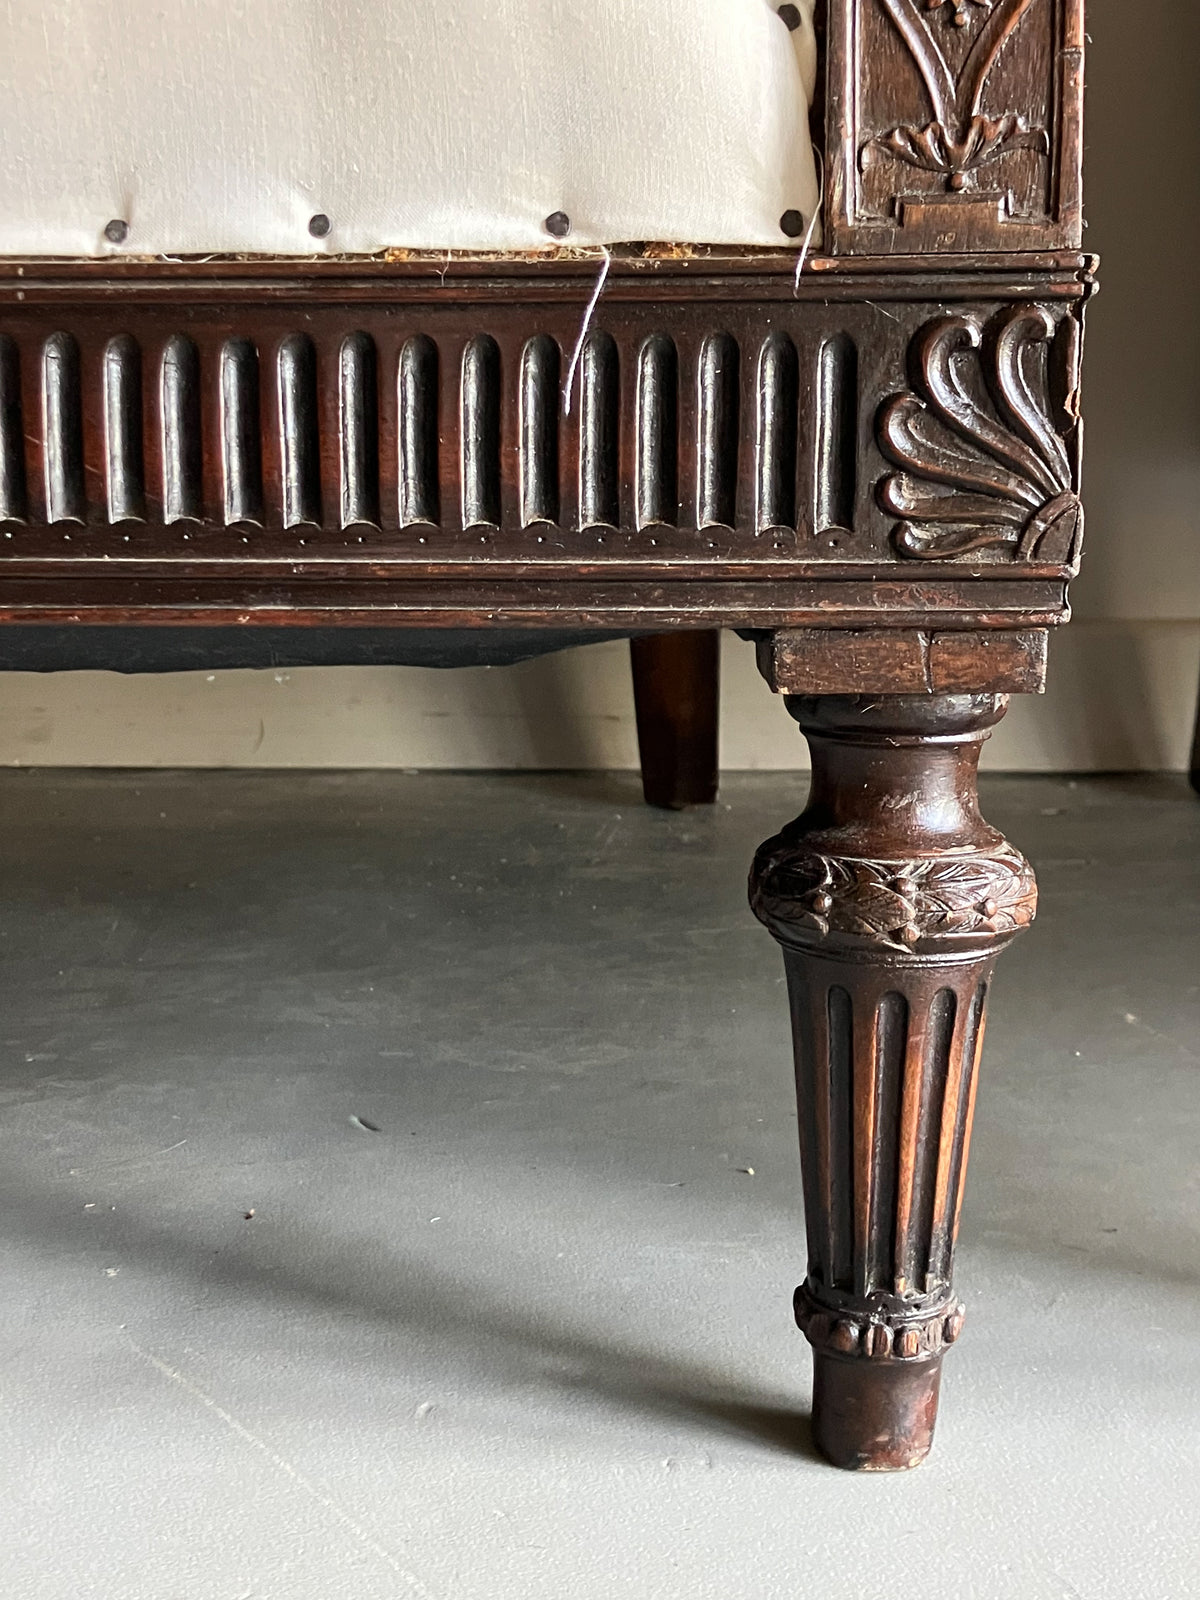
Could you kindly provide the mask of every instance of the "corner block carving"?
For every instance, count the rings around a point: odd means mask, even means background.
[[[989,548],[1005,550],[1014,560],[1076,568],[1083,531],[1083,510],[1077,493],[1079,432],[1079,327],[1069,315],[1057,324],[1042,306],[1012,307],[986,326],[973,316],[956,314],[934,319],[919,330],[910,347],[911,388],[886,400],[877,417],[878,444],[883,455],[902,470],[883,479],[877,492],[880,505],[900,519],[892,538],[901,557],[942,560]]]

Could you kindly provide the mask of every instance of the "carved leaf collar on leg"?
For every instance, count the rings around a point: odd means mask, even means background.
[[[1036,887],[1031,869],[1020,853],[1006,843],[992,851],[895,861],[830,856],[785,833],[762,848],[752,876],[752,904],[756,914],[780,939],[818,945],[838,938],[910,953],[923,943],[985,938],[1005,939],[1031,923],[1036,911]]]

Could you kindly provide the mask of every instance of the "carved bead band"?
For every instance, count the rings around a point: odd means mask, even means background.
[[[796,1290],[794,1306],[797,1324],[813,1348],[848,1357],[859,1356],[875,1360],[920,1360],[938,1356],[959,1337],[966,1316],[962,1303],[952,1299],[914,1318],[891,1317],[879,1312],[857,1314],[844,1310],[832,1310],[813,1300],[805,1284]]]

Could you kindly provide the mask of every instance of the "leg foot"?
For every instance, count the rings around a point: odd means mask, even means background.
[[[886,1471],[907,1469],[920,1464],[931,1448],[938,1404],[941,1369],[941,1356],[915,1363],[866,1362],[822,1351],[814,1351],[813,1438],[819,1450],[835,1466],[850,1470]]]
[[[809,740],[813,759],[812,793],[805,813],[759,851],[751,877],[752,906],[783,947],[793,1024],[809,1265],[796,1299],[797,1321],[815,1351],[814,1434],[818,1446],[838,1466],[884,1470],[913,1466],[928,1452],[934,1430],[942,1353],[958,1337],[963,1315],[952,1288],[952,1258],[966,1165],[988,986],[996,953],[1035,915],[1036,889],[1029,865],[978,813],[975,783],[979,746],[1006,706],[996,695],[793,699],[787,703]]]

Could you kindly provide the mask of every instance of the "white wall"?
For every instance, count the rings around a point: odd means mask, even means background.
[[[1091,309],[1086,370],[1088,540],[1083,573],[1073,592],[1076,620],[1052,642],[1050,688],[1045,698],[1017,700],[987,752],[993,767],[1072,770],[1183,767],[1186,759],[1200,667],[1200,322],[1197,314],[1200,146],[1194,87],[1200,71],[1200,8],[1189,5],[1128,6],[1125,0],[1089,0],[1088,245],[1103,254],[1102,292]],[[110,674],[9,675],[0,681],[0,763],[60,765],[511,767],[615,767],[637,762],[627,652],[623,645],[599,645],[506,670],[334,669],[124,679]],[[755,673],[751,649],[730,637],[724,656],[722,759],[728,768],[782,768],[804,764],[803,741]]]

